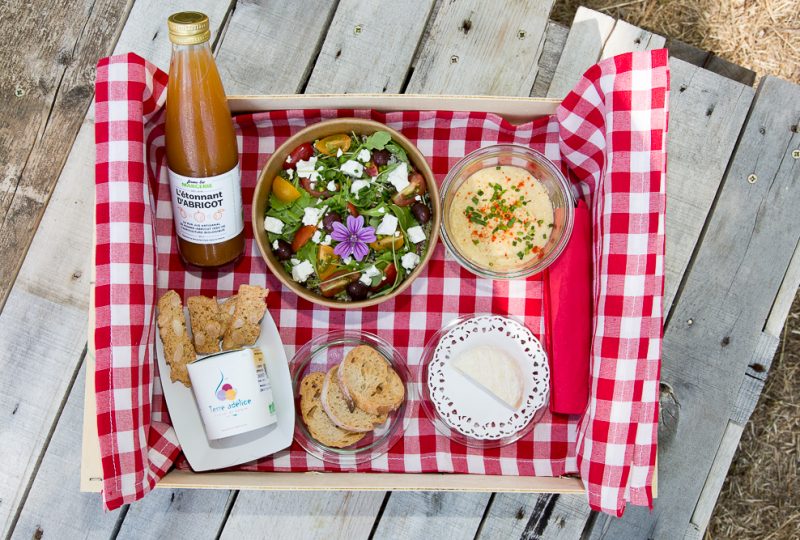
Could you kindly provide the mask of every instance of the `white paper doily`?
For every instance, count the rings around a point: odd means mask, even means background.
[[[527,426],[533,418],[536,412],[546,404],[549,387],[549,369],[545,352],[536,337],[522,324],[506,317],[487,315],[469,319],[455,327],[441,338],[429,366],[427,383],[432,402],[443,420],[452,428],[469,437],[485,440],[496,440],[512,436]],[[513,412],[467,378],[453,367],[451,361],[462,353],[477,346],[489,346],[500,349],[518,362],[524,385],[522,405]]]

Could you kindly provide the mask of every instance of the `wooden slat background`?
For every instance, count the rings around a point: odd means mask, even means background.
[[[503,5],[475,0],[414,0],[403,5],[365,0],[237,1],[60,1],[32,16],[21,1],[0,4],[0,28],[9,45],[0,60],[0,87],[9,98],[0,103],[0,149],[5,165],[0,185],[0,261],[0,323],[0,408],[10,413],[0,417],[0,509],[4,535],[199,538],[264,534],[295,537],[417,537],[537,538],[702,536],[740,435],[761,390],[782,323],[800,279],[800,224],[792,216],[798,202],[799,161],[790,155],[798,145],[799,87],[769,77],[753,92],[754,73],[679,42],[665,41],[673,55],[670,112],[665,313],[669,314],[664,347],[659,497],[653,513],[632,506],[621,521],[590,513],[583,496],[469,493],[363,492],[339,493],[157,490],[140,502],[112,513],[102,512],[98,494],[77,494],[86,332],[93,187],[93,112],[90,106],[94,62],[111,51],[135,51],[166,70],[170,50],[164,22],[169,13],[190,7],[210,14],[219,67],[229,93],[326,92],[398,92],[564,96],[588,66],[617,52],[664,47],[665,38],[581,7],[570,29],[547,20],[552,2],[509,1]],[[44,19],[51,24],[46,39],[40,34]]]

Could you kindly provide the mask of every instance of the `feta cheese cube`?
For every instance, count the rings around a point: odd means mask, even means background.
[[[358,192],[369,185],[369,182],[365,180],[355,180],[351,185],[351,193],[355,194],[358,199]]]
[[[420,257],[416,253],[410,252],[405,254],[401,258],[401,264],[407,271],[411,271],[418,265],[420,261]]]
[[[408,176],[408,169],[405,162],[402,162],[388,174],[387,178],[388,182],[392,184],[399,193],[409,185]]]
[[[357,156],[358,160],[364,163],[367,163],[371,158],[371,154],[368,149],[365,148],[360,150]]]
[[[386,210],[385,211],[385,207],[380,207],[378,210],[379,213],[381,214],[385,214]]]
[[[344,261],[342,261],[344,265],[349,265],[353,260],[352,256],[349,256],[349,255],[342,260]]]
[[[339,168],[341,172],[355,178],[362,176],[364,169],[364,165],[354,160],[349,160],[344,163]]]
[[[292,265],[296,265],[300,264],[301,261],[300,260],[295,258],[291,258],[290,261],[290,262]]]
[[[370,286],[373,278],[382,275],[381,271],[377,269],[378,268],[374,265],[366,268],[363,272],[359,280],[365,285]]]
[[[337,191],[337,187],[334,181],[329,181],[326,187],[328,191],[334,192]]]
[[[319,244],[321,240],[322,236],[322,232],[320,230],[316,230],[311,239],[313,243]]]
[[[278,240],[274,240],[272,244],[272,248],[275,250],[276,250],[280,247],[279,246]]]
[[[336,156],[337,158],[342,156],[343,154],[343,152],[341,148],[338,148],[337,151]]]
[[[422,242],[427,238],[421,226],[413,226],[415,227],[410,227],[407,231],[408,236],[411,241],[416,244]]]
[[[275,234],[281,234],[283,230],[284,224],[281,220],[273,217],[269,216],[265,217],[264,226],[266,231],[271,232]]]
[[[388,214],[383,217],[381,222],[378,226],[376,230],[376,234],[379,235],[389,236],[394,234],[396,230],[398,223],[398,219],[394,215]]]
[[[290,180],[293,179],[294,173],[295,172],[294,169],[287,169],[286,172]]]
[[[332,240],[331,235],[326,235],[322,241],[320,243],[321,245],[325,245],[327,246],[331,244]]]
[[[419,195],[417,195],[413,198],[417,201],[422,201],[422,197]]]
[[[303,283],[313,274],[314,270],[313,265],[308,261],[303,261],[298,264],[292,267],[292,278],[297,282]]]
[[[322,208],[308,207],[304,209],[304,215],[302,221],[303,225],[312,225],[316,226],[320,220],[326,208],[324,207]]]
[[[298,160],[296,167],[296,171],[299,177],[303,178],[307,178],[312,181],[316,181],[319,177],[319,173],[316,168],[317,157],[313,156],[306,161],[302,160]]]

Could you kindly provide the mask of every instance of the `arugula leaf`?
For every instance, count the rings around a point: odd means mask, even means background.
[[[316,256],[318,245],[313,242],[309,240],[303,247],[299,249],[294,257],[302,261],[303,260],[307,260],[312,264],[316,272],[317,266],[317,258]]]
[[[369,136],[365,141],[363,146],[368,149],[376,150],[380,150],[385,148],[387,144],[391,141],[391,136],[388,132],[382,131],[378,131]]]
[[[392,153],[399,160],[407,163],[408,165],[409,161],[406,152],[398,145],[393,142],[385,145],[385,149]]]
[[[409,228],[414,226],[416,222],[411,213],[409,207],[402,207],[392,204],[389,205],[392,212],[398,219],[400,225],[404,232]]]

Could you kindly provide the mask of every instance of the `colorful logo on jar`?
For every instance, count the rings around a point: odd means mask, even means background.
[[[223,382],[225,381],[224,374],[220,371],[221,378],[219,383],[215,390],[216,396],[219,401],[232,401],[236,398],[237,392],[231,384]]]

